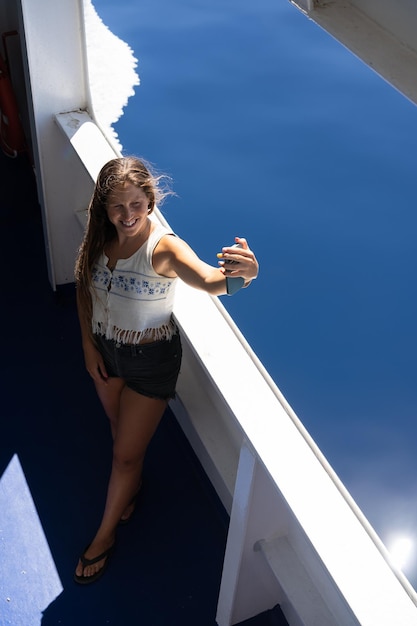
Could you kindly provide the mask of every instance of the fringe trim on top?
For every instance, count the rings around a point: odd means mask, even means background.
[[[103,323],[92,321],[92,328],[93,334],[104,336],[108,340],[114,341],[121,344],[127,344],[134,345],[139,344],[146,339],[151,339],[154,341],[170,340],[179,331],[173,319],[167,324],[165,324],[157,328],[148,328],[141,331],[120,329],[115,326],[105,329]]]

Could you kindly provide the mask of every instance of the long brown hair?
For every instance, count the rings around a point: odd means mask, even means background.
[[[172,193],[167,184],[170,178],[165,175],[153,173],[149,165],[136,157],[129,156],[113,159],[104,165],[98,176],[88,210],[87,225],[75,264],[75,278],[77,289],[77,296],[80,312],[88,323],[87,327],[91,329],[92,304],[90,288],[91,284],[93,267],[105,247],[116,235],[116,229],[107,217],[107,205],[109,196],[114,192],[115,188],[125,183],[130,183],[142,189],[148,198],[148,211],[149,215],[154,209],[156,204],[161,204],[166,195]]]

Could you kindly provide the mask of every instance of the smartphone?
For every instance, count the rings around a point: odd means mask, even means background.
[[[245,280],[241,277],[226,277],[227,295],[233,295],[243,287]],[[237,261],[229,260],[225,260],[224,263],[227,264],[234,264],[238,263]],[[242,244],[236,243],[230,247],[236,248],[243,248]]]
[[[239,262],[232,260],[226,260],[225,258],[224,263],[227,264],[235,264]],[[230,247],[235,248],[243,248],[242,244],[236,243]]]

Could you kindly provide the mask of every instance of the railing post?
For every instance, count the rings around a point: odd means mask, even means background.
[[[235,599],[239,580],[250,509],[251,495],[256,464],[255,456],[246,445],[242,446],[240,456],[231,515],[219,598],[216,621],[219,626],[229,626],[232,622]]]

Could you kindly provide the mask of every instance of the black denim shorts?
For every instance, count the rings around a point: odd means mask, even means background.
[[[122,344],[99,335],[95,335],[96,344],[103,358],[107,372],[109,377],[119,377],[125,380],[127,386],[138,393],[149,397],[167,400],[175,397],[175,390],[181,364],[182,352],[181,342],[179,334],[175,334],[171,339],[142,344]]]

